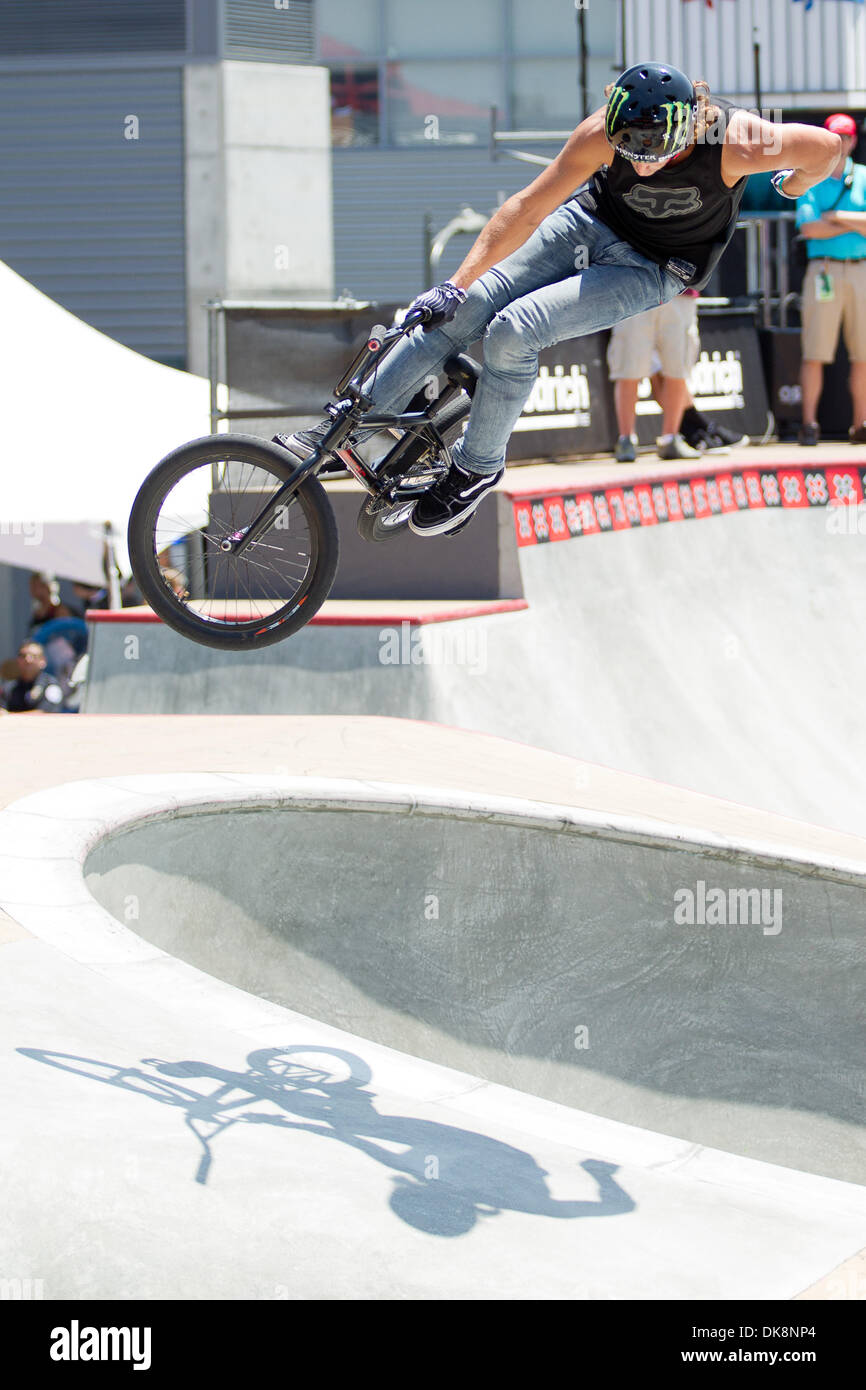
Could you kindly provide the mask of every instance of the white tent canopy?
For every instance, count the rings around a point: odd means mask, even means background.
[[[76,318],[0,261],[0,563],[50,571],[62,577],[97,584],[103,583],[103,544],[106,521],[112,526],[120,566],[126,566],[126,528],[131,504],[145,475],[165,454],[186,441],[210,433],[208,381],[156,363],[127,348]]]

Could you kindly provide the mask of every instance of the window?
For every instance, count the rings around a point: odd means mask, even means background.
[[[326,63],[339,62],[360,57],[377,57],[379,50],[379,9],[378,0],[317,0],[318,49],[320,58]]]
[[[619,67],[614,65],[612,57],[590,57],[587,66],[587,100],[588,110],[592,112],[605,103],[604,88],[613,81],[620,71]]]
[[[600,0],[578,12],[572,0],[390,0],[317,0],[318,55],[332,72],[332,126],[335,146],[392,145],[434,149],[446,145],[483,144],[488,138],[490,106],[497,106],[499,128],[572,130],[585,110],[581,79],[579,18],[583,20],[587,49],[587,109],[602,105],[604,86],[613,79],[620,8],[613,0]]]
[[[588,48],[591,58],[607,60],[612,77],[620,72],[618,45],[618,6],[608,3],[601,6],[596,5],[586,6],[586,27]]]
[[[380,104],[379,99],[379,70],[377,65],[358,63],[331,68],[331,110],[332,142],[334,146],[371,146],[379,143]]]
[[[445,57],[462,59],[499,56],[503,50],[504,32],[504,6],[501,0],[385,0],[386,56],[390,59],[415,58],[426,60]]]
[[[589,56],[587,80],[587,107],[591,111],[596,109],[605,102],[604,89],[621,71],[618,37],[617,6],[608,4],[600,7],[596,5],[588,7],[586,31]]]
[[[512,66],[512,120],[516,129],[544,129],[571,130],[582,120],[582,105],[579,85],[580,67],[573,57],[565,59],[535,58],[516,60]]]
[[[409,62],[388,64],[389,139],[393,144],[408,145],[476,144],[488,139],[491,105],[502,106],[502,72],[500,63],[477,61]]]
[[[528,57],[540,55],[576,55],[578,50],[578,32],[575,6],[571,0],[561,3],[549,0],[545,3],[528,3],[524,0],[514,0],[512,7],[512,41],[515,54]],[[604,8],[612,9],[611,0],[604,0]],[[587,6],[587,14],[597,6]]]

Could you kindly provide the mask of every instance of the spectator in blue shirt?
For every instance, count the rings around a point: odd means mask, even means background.
[[[851,365],[849,384],[854,412],[849,437],[853,443],[866,443],[866,166],[853,162],[852,153],[857,141],[857,127],[853,117],[840,112],[826,119],[824,127],[842,138],[841,158],[830,176],[811,188],[797,200],[796,222],[802,236],[807,240],[808,267],[802,290],[801,370],[802,418],[799,441],[802,445],[816,445],[819,438],[817,409],[823,387],[824,366],[835,359],[841,325]]]

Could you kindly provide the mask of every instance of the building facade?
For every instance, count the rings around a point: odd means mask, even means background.
[[[4,0],[0,8],[0,258],[73,313],[124,343],[163,362],[203,372],[206,366],[204,302],[214,294],[331,296],[333,289],[329,92],[327,71],[314,63],[313,0],[50,0]]]
[[[432,7],[423,0],[146,0],[5,0],[0,9],[0,257],[71,311],[133,348],[171,364],[206,370],[203,303],[215,293],[237,297],[327,298],[342,290],[364,298],[409,296],[423,287],[425,214],[435,231],[466,204],[487,215],[534,172],[504,157],[490,159],[490,107],[501,126],[571,128],[597,100],[616,67],[617,5],[576,8],[572,0],[547,0],[531,7],[520,0],[440,0]]]
[[[486,215],[539,171],[491,144],[491,111],[499,131],[568,131],[601,102],[605,85],[627,62],[664,56],[736,101],[802,112],[866,108],[866,5],[841,0],[730,0],[533,0],[230,0],[4,0],[0,8],[0,258],[79,316],[144,354],[201,372],[206,371],[204,302],[212,296],[326,300],[343,291],[364,299],[410,298],[425,285],[425,226],[435,233],[465,206]],[[462,235],[449,244],[440,273],[453,272],[469,244]],[[529,147],[553,155],[561,140]]]

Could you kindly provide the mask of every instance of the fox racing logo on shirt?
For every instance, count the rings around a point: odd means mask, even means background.
[[[699,189],[693,186],[679,188],[665,187],[650,188],[642,182],[634,185],[627,193],[622,195],[623,201],[635,211],[651,218],[659,219],[688,214],[701,208],[702,202]]]

